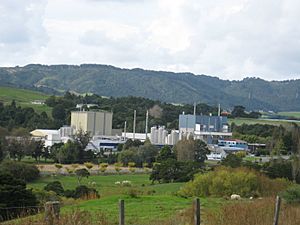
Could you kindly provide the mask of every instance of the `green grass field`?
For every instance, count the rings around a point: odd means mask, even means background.
[[[90,186],[92,181],[97,183],[93,187],[98,190],[101,196],[100,199],[97,199],[85,201],[75,201],[70,204],[68,204],[62,208],[62,214],[73,211],[82,210],[88,211],[97,221],[97,215],[104,215],[108,220],[114,224],[118,221],[118,203],[119,199],[124,199],[125,203],[126,224],[148,224],[152,221],[165,220],[180,212],[181,211],[192,207],[193,198],[184,198],[174,195],[184,183],[152,184],[149,178],[149,174],[124,174],[122,175],[97,175],[84,179],[81,183]],[[46,184],[55,180],[60,181],[65,189],[74,189],[78,184],[76,176],[58,176],[56,177],[42,177],[36,181],[28,184],[29,188],[43,189]],[[208,210],[212,209],[216,209],[222,205],[223,200],[218,198],[203,198],[201,201],[201,206]],[[132,182],[132,187],[123,187],[115,184],[116,181],[122,181],[124,180],[128,180]],[[137,197],[132,197],[127,193],[131,190],[133,190],[137,193]]]
[[[300,118],[300,112],[279,112],[276,114],[284,116],[288,116],[298,118]]]
[[[0,87],[0,101],[3,101],[5,105],[6,104],[10,104],[12,100],[15,100],[17,104],[23,107],[32,107],[35,111],[40,112],[44,111],[48,113],[50,116],[51,112],[51,108],[45,105],[40,105],[32,104],[31,102],[35,100],[44,100],[48,98],[49,96],[43,93],[29,90],[15,88],[7,87]]]
[[[233,121],[236,125],[249,124],[266,124],[278,126],[281,125],[288,125],[296,121],[279,120],[267,120],[261,119],[243,118],[236,118],[232,119],[228,119],[230,125]],[[295,122],[300,124],[300,121],[297,121]]]
[[[88,185],[93,182],[97,183],[93,187],[99,192],[101,196],[107,196],[124,194],[124,192],[128,191],[131,187],[121,187],[115,184],[115,182],[120,181],[128,180],[132,182],[132,187],[132,188],[136,188],[145,193],[150,192],[154,192],[159,195],[164,194],[170,195],[178,191],[183,184],[184,183],[176,183],[154,184],[152,185],[148,174],[126,174],[122,175],[105,175],[91,176],[87,179],[83,179],[81,183],[84,185]],[[46,184],[53,181],[60,181],[65,189],[75,189],[78,183],[76,176],[60,176],[52,177],[48,176],[46,177],[42,177],[38,180],[34,182],[28,184],[28,187],[33,188],[43,189]]]

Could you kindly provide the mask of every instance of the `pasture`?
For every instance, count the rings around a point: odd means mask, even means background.
[[[51,108],[45,105],[40,105],[32,104],[31,102],[35,100],[44,100],[48,98],[50,96],[40,92],[23,89],[8,87],[0,87],[0,101],[4,102],[4,104],[9,104],[14,100],[16,101],[17,105],[19,105],[22,107],[32,107],[35,111],[40,113],[44,111],[49,115],[51,115]]]
[[[278,126],[281,125],[288,125],[294,122],[300,124],[300,121],[296,121],[280,120],[273,120],[263,119],[245,118],[232,118],[228,119],[229,124],[234,123],[237,125],[248,124],[265,124]]]
[[[65,205],[62,209],[62,214],[64,214],[76,211],[88,211],[95,220],[97,221],[99,215],[104,216],[111,224],[115,224],[118,219],[118,203],[119,199],[125,199],[125,206],[126,224],[148,224],[152,221],[162,221],[170,219],[174,215],[179,215],[186,210],[191,209],[193,200],[192,198],[183,198],[176,195],[176,193],[184,183],[176,183],[152,184],[149,178],[149,174],[123,174],[121,175],[96,175],[83,179],[81,183],[82,184],[95,188],[100,194],[100,199],[86,200],[76,200],[70,201],[66,200]],[[74,176],[50,176],[46,177],[42,177],[38,180],[28,184],[28,188],[42,189],[48,183],[54,181],[60,181],[65,189],[74,189],[78,184],[77,178]],[[201,198],[201,204],[206,210],[219,208],[222,204],[223,200],[218,198]],[[131,181],[131,187],[126,187],[115,184],[116,182],[126,180]],[[133,191],[135,196],[130,195]]]
[[[292,117],[299,118],[300,118],[300,112],[278,112],[277,114],[279,115]]]

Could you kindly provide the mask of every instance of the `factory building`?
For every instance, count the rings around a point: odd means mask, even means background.
[[[86,132],[90,132],[92,136],[97,135],[104,135],[108,136],[112,135],[112,120],[113,114],[112,112],[100,111],[75,111],[71,112],[71,127],[72,127],[77,131],[81,129],[82,131]]]
[[[194,115],[189,114],[185,115],[184,113],[179,116],[179,128],[180,138],[186,136],[193,135],[195,139],[200,139],[204,140],[209,144],[216,142],[221,138],[231,137],[232,133],[229,131],[229,127],[227,122],[227,117],[222,116],[218,116]]]

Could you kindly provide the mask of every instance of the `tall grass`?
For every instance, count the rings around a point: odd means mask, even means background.
[[[264,199],[259,199],[251,202],[247,202],[243,201],[238,203],[230,204],[223,206],[222,209],[217,212],[207,212],[205,220],[206,220],[205,224],[208,225],[268,225],[272,224],[273,219],[274,215],[275,205],[275,198],[266,198]],[[279,219],[279,224],[290,225],[295,225],[300,224],[300,209],[299,205],[293,205],[282,203]]]
[[[71,212],[61,215],[59,220],[55,220],[54,223],[56,225],[112,225],[108,220],[106,216],[103,214],[99,212],[97,215],[93,215],[87,211],[84,211],[76,210]],[[38,216],[36,216],[20,219],[22,220],[7,221],[9,222],[4,223],[4,225],[47,225],[49,224],[44,221],[44,219],[42,215]]]

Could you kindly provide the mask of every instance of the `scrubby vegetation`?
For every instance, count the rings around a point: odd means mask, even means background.
[[[205,224],[210,225],[268,225],[272,223],[274,216],[274,211],[275,203],[274,198],[265,198],[263,199],[246,202],[237,202],[233,204],[228,204],[224,206],[218,211],[211,211],[206,214]],[[300,224],[300,207],[295,205],[287,205],[283,203],[280,213],[279,218],[279,224],[289,225],[293,225]]]
[[[221,167],[213,171],[207,173],[201,174],[196,174],[194,179],[183,186],[183,187],[179,192],[180,195],[188,197],[189,196],[196,196],[205,197],[209,196],[220,197],[228,197],[233,194],[237,194],[244,197],[259,196],[271,196],[281,191],[286,189],[290,184],[287,180],[281,179],[272,180],[268,178],[263,175],[248,169],[244,168],[233,168]]]

